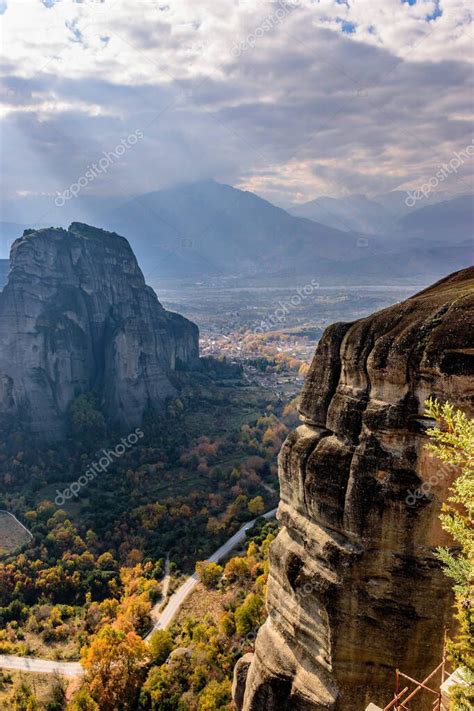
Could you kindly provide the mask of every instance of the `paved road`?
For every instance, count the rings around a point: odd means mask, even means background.
[[[168,603],[162,612],[158,621],[145,639],[148,640],[154,631],[167,628],[174,618],[182,604],[198,583],[198,579],[196,573],[188,578],[177,590],[171,597]],[[246,533],[254,524],[257,518],[245,524],[222,546],[208,559],[208,562],[218,562],[227,555],[240,543],[245,539]],[[277,509],[273,509],[262,516],[267,519],[272,518],[275,514]]]
[[[14,670],[48,673],[59,673],[65,676],[78,676],[84,674],[80,662],[63,662],[26,657],[20,657],[8,655],[0,655],[0,668]],[[157,629],[166,629],[175,617],[181,605],[198,583],[198,577],[194,574],[188,578],[175,592],[169,600],[151,631],[144,639],[148,640]],[[245,524],[224,544],[209,558],[207,562],[218,562],[227,555],[240,543],[245,539],[245,534],[254,524],[257,519],[253,519]],[[166,573],[168,581],[164,580],[163,591],[165,596],[169,585],[169,561],[167,561]],[[277,509],[273,509],[262,516],[267,519],[274,517]]]
[[[77,676],[82,675],[83,671],[81,664],[78,662],[64,662],[40,659],[29,657],[20,657],[9,655],[0,655],[0,668],[4,669],[26,671],[42,673],[59,673],[65,676]]]

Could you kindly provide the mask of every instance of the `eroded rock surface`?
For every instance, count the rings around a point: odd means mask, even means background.
[[[198,360],[198,328],[188,320],[163,308],[152,289],[148,287],[127,240],[115,234],[74,222],[68,230],[51,228],[28,232],[14,242],[11,252],[11,267],[8,282],[0,296],[0,413],[16,413],[26,419],[33,433],[46,438],[57,438],[63,436],[66,410],[74,396],[94,389],[99,393],[102,407],[110,420],[125,430],[139,425],[147,406],[161,407],[167,398],[177,393],[172,382],[173,370],[191,365]]]
[[[426,423],[423,419],[424,402],[430,395],[450,402],[472,414],[474,389],[474,268],[458,272],[408,300],[352,324],[337,324],[327,329],[318,347],[304,386],[300,408],[302,423],[286,440],[279,457],[281,497],[278,516],[283,528],[271,548],[268,594],[268,619],[258,634],[255,654],[238,662],[233,691],[237,709],[247,711],[280,711],[291,709],[306,711],[363,711],[371,700],[382,706],[393,698],[393,674],[396,666],[415,678],[424,678],[441,660],[444,630],[451,617],[450,587],[433,554],[434,547],[446,541],[437,517],[453,474],[424,451]],[[425,497],[416,497],[417,489],[433,476]],[[432,708],[429,694],[416,708]]]

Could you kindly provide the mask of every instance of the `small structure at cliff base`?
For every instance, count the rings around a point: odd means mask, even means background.
[[[469,684],[464,677],[461,669],[457,669],[445,679],[445,667],[443,662],[433,674],[436,674],[439,669],[442,668],[441,679],[441,685],[434,686],[431,682],[429,688],[427,685],[428,679],[416,684],[414,692],[405,686],[400,694],[395,693],[394,699],[388,704],[382,708],[371,702],[364,711],[398,711],[398,709],[406,709],[405,704],[417,694],[424,691],[429,691],[437,697],[433,700],[432,695],[430,699],[431,703],[426,703],[427,708],[431,711],[450,711],[452,704],[452,688],[462,686],[467,688]]]

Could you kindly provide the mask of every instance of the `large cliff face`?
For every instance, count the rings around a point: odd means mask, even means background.
[[[74,222],[69,229],[44,229],[28,233],[14,242],[11,252],[11,267],[8,282],[0,296],[0,413],[18,412],[27,419],[32,432],[46,438],[59,438],[64,432],[65,412],[75,395],[94,389],[99,393],[102,406],[110,421],[125,429],[140,425],[146,406],[161,407],[166,398],[175,394],[171,373],[182,364],[189,365],[198,359],[198,328],[186,319],[163,308],[152,289],[148,287],[127,240],[117,235]]]
[[[281,499],[278,515],[282,528],[271,549],[268,600],[269,617],[257,638],[255,654],[244,657],[236,667],[234,694],[237,707],[246,711],[319,710],[362,711],[370,701],[387,704],[392,697],[394,668],[398,667],[420,679],[438,664],[442,655],[443,631],[452,614],[449,585],[433,555],[433,547],[444,541],[438,520],[439,508],[453,477],[424,451],[423,403],[430,394],[472,413],[474,389],[474,267],[457,273],[412,298],[353,324],[337,324],[327,329],[317,349],[301,398],[301,426],[291,433],[281,451],[279,461]],[[426,497],[414,494],[425,481]]]

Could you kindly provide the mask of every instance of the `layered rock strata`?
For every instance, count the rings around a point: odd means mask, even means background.
[[[424,402],[431,395],[473,414],[474,387],[474,267],[458,272],[411,298],[355,323],[336,324],[328,328],[320,341],[302,392],[300,411],[302,424],[288,436],[279,456],[281,498],[278,515],[282,528],[271,548],[267,606],[269,617],[257,636],[255,654],[245,656],[236,667],[233,696],[239,711],[363,711],[371,700],[382,706],[393,698],[394,671],[397,667],[420,680],[437,666],[442,656],[444,630],[452,616],[450,585],[434,556],[434,546],[447,542],[438,521],[439,510],[454,475],[424,450],[427,421],[423,418]],[[431,709],[432,700],[427,693],[413,708]]]
[[[12,246],[8,282],[0,295],[0,413],[18,415],[26,420],[33,434],[50,439],[62,437],[65,427],[65,414],[73,398],[92,389],[98,393],[101,405],[109,420],[125,430],[138,426],[147,407],[162,407],[167,398],[176,394],[172,372],[181,367],[189,367],[198,360],[198,328],[188,320],[163,308],[153,290],[147,285],[127,240],[117,235],[74,222],[68,230],[51,228],[25,232]]]

